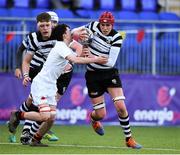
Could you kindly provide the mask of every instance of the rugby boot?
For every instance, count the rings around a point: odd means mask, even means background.
[[[33,137],[30,143],[30,146],[35,147],[48,147],[48,145],[46,144],[40,143],[42,142],[35,139]]]
[[[13,133],[14,135],[16,133],[16,129],[20,122],[19,117],[18,118],[19,112],[17,111],[13,111],[12,113],[11,111],[10,121],[9,119],[8,126],[9,132]]]
[[[29,131],[26,131],[22,132],[22,133],[20,137],[20,141],[22,145],[29,145],[31,141],[32,137],[33,136],[31,136]]]
[[[11,133],[8,138],[9,142],[12,143],[16,143],[16,136],[15,135]]]
[[[91,120],[91,124],[93,128],[96,133],[102,136],[104,135],[104,129],[101,123],[98,121]]]
[[[127,142],[126,140],[126,146],[134,149],[141,149],[142,147],[142,145],[138,144],[131,136],[128,140]]]
[[[58,141],[60,139],[51,131],[50,131],[46,133],[43,138],[48,140],[49,141]]]

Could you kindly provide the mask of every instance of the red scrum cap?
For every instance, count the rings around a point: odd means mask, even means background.
[[[109,23],[113,25],[114,23],[114,17],[112,13],[107,11],[106,11],[102,13],[99,18],[99,22],[102,23]]]

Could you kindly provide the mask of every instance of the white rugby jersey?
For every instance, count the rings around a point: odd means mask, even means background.
[[[33,94],[33,88],[39,89],[34,91],[40,93],[37,93],[43,96],[48,95],[48,96],[55,95],[57,91],[56,82],[56,81],[60,75],[64,72],[64,69],[68,62],[65,58],[69,55],[73,53],[74,53],[64,42],[58,41],[57,41],[54,47],[49,54],[47,59],[43,67],[36,77],[34,79],[32,83],[31,90],[32,95],[36,95],[37,94]],[[36,85],[35,87],[33,86]]]
[[[90,70],[107,69],[113,68],[114,64],[115,65],[118,55],[119,54],[123,39],[121,35],[117,31],[113,29],[108,36],[103,35],[100,30],[99,22],[92,22],[88,24],[85,27],[89,29],[93,35],[92,40],[92,41],[89,46],[90,50],[91,53],[96,56],[104,56],[109,57],[108,61],[107,63],[103,65],[96,63],[87,64],[87,70]]]
[[[24,46],[27,48],[27,52],[33,54],[34,54],[34,55],[31,61],[30,66],[30,67],[34,68],[38,67],[42,67],[47,58],[48,55],[52,48],[54,47],[56,40],[52,38],[50,38],[47,40],[43,40],[42,36],[39,31],[38,32],[34,32],[29,34],[27,37],[27,39],[23,41]]]

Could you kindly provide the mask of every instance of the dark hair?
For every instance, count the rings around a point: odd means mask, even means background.
[[[63,34],[65,34],[65,33],[67,29],[67,28],[71,28],[67,25],[65,24],[59,24],[53,29],[52,34],[52,38],[59,41],[63,41]]]
[[[38,15],[37,15],[36,20],[37,24],[39,22],[47,22],[51,21],[51,17],[48,13],[44,12],[45,13],[42,13]]]

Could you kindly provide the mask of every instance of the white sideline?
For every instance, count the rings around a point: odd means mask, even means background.
[[[70,147],[85,148],[101,148],[105,149],[103,148],[114,149],[129,149],[128,147],[124,147],[112,146],[96,146],[80,145],[74,145],[70,144],[72,145],[64,144],[48,144],[49,146],[62,147]],[[168,149],[162,148],[150,148],[144,147],[141,149],[148,150],[152,150],[167,151],[173,151],[179,153],[180,153],[180,149],[170,149],[166,148]],[[23,145],[20,143],[1,143],[0,141],[0,145]]]

